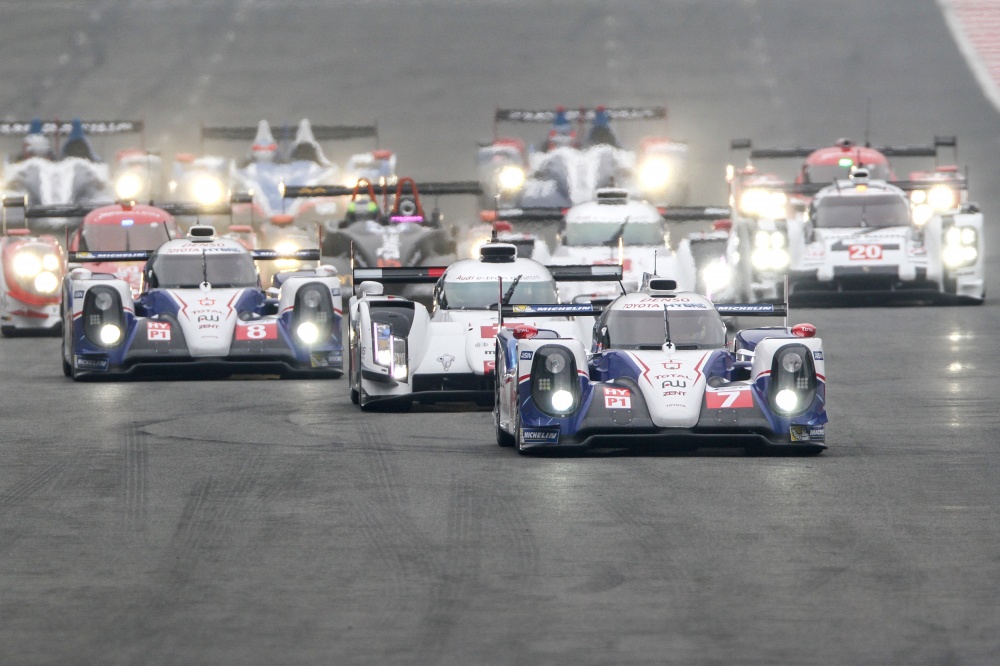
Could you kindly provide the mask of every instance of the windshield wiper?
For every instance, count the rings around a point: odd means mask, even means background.
[[[673,344],[671,338],[668,314],[668,308],[665,303],[663,308],[664,318],[664,324],[665,332],[664,347],[673,348]]]
[[[618,228],[612,237],[602,243],[603,246],[613,247],[622,239],[625,230],[630,220],[628,216]]]
[[[206,250],[202,247],[201,256],[202,254],[203,277],[203,284],[208,283],[207,274],[207,265]]]
[[[505,293],[502,299],[502,305],[508,305],[511,299],[518,284],[522,277],[522,275],[518,275],[512,282]]]

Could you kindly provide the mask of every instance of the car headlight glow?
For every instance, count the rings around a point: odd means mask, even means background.
[[[225,196],[225,189],[219,179],[213,176],[202,174],[195,179],[192,188],[192,192],[197,202],[203,205],[207,205],[221,203]]]
[[[558,412],[563,412],[567,411],[572,407],[574,400],[573,394],[569,391],[564,389],[560,389],[553,392],[551,396],[551,405],[554,410]]]
[[[911,216],[913,224],[918,227],[922,227],[926,225],[933,216],[934,211],[931,206],[925,203],[914,205]]]
[[[61,264],[60,259],[56,254],[47,254],[42,257],[42,268],[47,271],[55,271],[59,270]]]
[[[127,172],[119,176],[115,184],[115,191],[119,199],[136,199],[140,194],[144,186],[144,181],[138,174]]]
[[[43,294],[49,294],[53,293],[58,289],[59,283],[59,279],[52,272],[46,271],[42,271],[34,279],[34,286],[36,291]]]
[[[100,334],[101,342],[107,345],[115,344],[121,337],[121,329],[117,326],[113,324],[106,324],[100,328]]]
[[[645,160],[639,168],[639,183],[642,190],[648,192],[661,190],[669,183],[671,175],[671,167],[669,162],[662,158],[652,157]]]
[[[739,208],[742,214],[749,217],[772,219],[782,219],[786,218],[787,197],[784,193],[761,188],[751,188],[746,190],[740,195]]]
[[[31,252],[20,252],[14,255],[13,264],[13,268],[16,275],[22,278],[32,278],[38,274],[42,269],[42,262],[37,255]]]
[[[717,292],[727,287],[731,283],[732,277],[732,270],[730,266],[723,261],[717,260],[711,262],[702,269],[702,278],[704,286],[708,292]]]
[[[798,397],[794,390],[787,389],[783,389],[778,391],[774,398],[776,406],[781,410],[785,412],[792,412],[798,407]]]
[[[758,247],[751,253],[751,262],[754,268],[759,271],[783,271],[790,264],[790,259],[788,251],[782,248],[764,248]]]
[[[474,240],[470,246],[470,250],[469,254],[471,259],[480,259],[480,252],[483,246],[490,242],[490,237],[481,237]]]
[[[274,250],[281,255],[289,255],[294,253],[300,249],[296,244],[288,241],[277,243]],[[280,269],[289,269],[298,267],[301,264],[299,260],[287,258],[275,259],[275,265]]]
[[[978,235],[974,227],[950,227],[945,234],[945,246],[941,257],[947,268],[953,269],[974,264],[978,258]]]
[[[956,192],[949,187],[942,185],[938,185],[931,188],[927,194],[927,204],[936,211],[943,211],[955,208],[957,201]]]
[[[525,183],[526,176],[523,169],[515,165],[508,164],[502,167],[497,174],[497,184],[502,191],[510,193],[519,191]]]
[[[303,343],[308,344],[314,344],[319,338],[319,328],[312,322],[307,321],[300,323],[296,329],[296,334]]]
[[[910,199],[912,203],[916,205],[920,205],[926,203],[927,199],[927,194],[926,190],[913,190],[910,194]]]

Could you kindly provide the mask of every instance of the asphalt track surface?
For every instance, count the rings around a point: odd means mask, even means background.
[[[924,143],[936,134],[955,133],[987,220],[989,300],[980,307],[795,310],[793,320],[814,322],[825,340],[829,379],[829,452],[814,458],[752,458],[735,451],[712,455],[600,455],[578,458],[524,458],[494,444],[489,413],[466,410],[364,415],[348,402],[346,382],[255,380],[73,384],[59,373],[58,339],[0,339],[0,663],[373,663],[983,664],[1000,662],[1000,513],[996,355],[997,307],[998,118],[974,83],[932,0],[893,3],[724,0],[649,2],[251,2],[0,1],[0,115],[146,117],[150,143],[167,152],[196,149],[197,123],[255,122],[259,118],[352,123],[378,119],[383,144],[399,151],[401,171],[433,179],[469,177],[475,140],[488,138],[493,105],[670,104],[670,133],[691,140],[698,202],[720,201],[728,138],[748,135],[761,144],[815,143],[864,133],[866,98],[872,98],[872,137],[879,142]]]

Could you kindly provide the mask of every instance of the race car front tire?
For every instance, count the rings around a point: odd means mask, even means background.
[[[497,387],[495,390],[494,408],[493,413],[497,444],[502,447],[509,447],[515,444],[515,436],[510,434],[503,430],[500,424],[499,405],[499,381],[496,381]]]

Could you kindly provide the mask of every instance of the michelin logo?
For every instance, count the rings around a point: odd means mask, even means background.
[[[553,430],[523,429],[522,434],[522,441],[525,443],[557,443],[559,440],[559,430]]]

